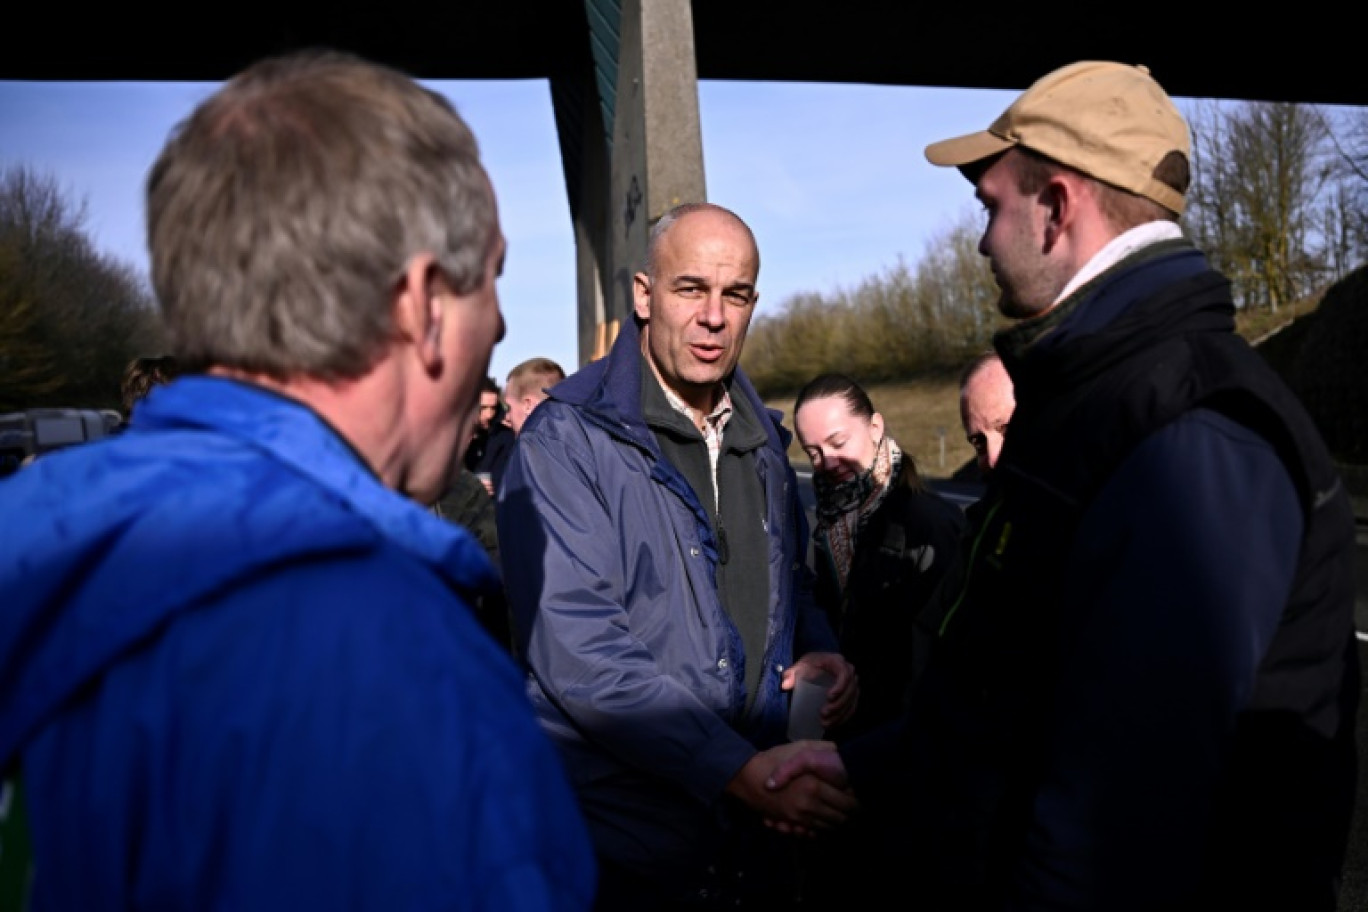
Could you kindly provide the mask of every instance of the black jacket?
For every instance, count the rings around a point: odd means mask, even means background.
[[[508,425],[498,424],[491,427],[481,455],[472,471],[490,473],[496,497],[501,485],[503,476],[517,436]]]
[[[861,684],[857,713],[847,722],[827,735],[840,741],[902,716],[906,690],[916,671],[910,667],[914,622],[952,560],[967,525],[962,510],[929,489],[913,486],[906,468],[857,536],[851,568],[845,588],[840,587],[827,539],[818,532],[815,544],[816,598],[838,636],[842,655],[855,666]]]
[[[485,549],[496,568],[502,576],[501,558],[497,534],[495,503],[475,475],[463,466],[455,473],[448,489],[432,508],[437,515],[470,531]],[[511,651],[512,647],[511,627],[507,603],[501,584],[473,599],[476,614],[483,628],[504,648]]]

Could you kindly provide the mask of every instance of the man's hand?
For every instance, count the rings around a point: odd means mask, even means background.
[[[818,788],[811,782],[820,781],[829,789],[835,789],[849,801],[850,811],[859,805],[849,782],[842,760],[834,745],[828,742],[800,741],[756,756],[773,755],[778,762],[773,765],[765,783],[766,789],[782,794],[796,787],[804,787],[810,791]],[[813,827],[781,818],[767,818],[765,824],[786,833],[803,835]]]
[[[859,683],[854,667],[838,653],[806,653],[784,672],[781,684],[782,690],[789,691],[795,686],[799,677],[818,669],[828,672],[834,679],[820,717],[824,728],[830,728],[849,719],[856,709],[859,693]]]
[[[806,776],[791,771],[779,785],[774,778],[775,769],[798,770],[804,761],[793,762],[792,758],[813,754],[828,754],[836,759],[836,767],[845,773],[831,742],[802,741],[780,746],[753,755],[728,785],[726,791],[760,814],[768,826],[792,835],[815,835],[816,831],[841,824],[856,807],[856,800],[848,788],[817,776]]]
[[[830,742],[801,741],[755,755],[759,757],[774,757],[765,785],[768,790],[782,790],[796,779],[805,776],[814,776],[834,787],[849,792],[848,776],[835,745]]]

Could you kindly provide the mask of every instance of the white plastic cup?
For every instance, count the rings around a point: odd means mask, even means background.
[[[835,682],[834,675],[824,670],[809,670],[799,676],[792,691],[787,734],[790,741],[809,740],[820,740],[824,737],[825,729],[820,720],[820,714],[826,702],[828,692]]]

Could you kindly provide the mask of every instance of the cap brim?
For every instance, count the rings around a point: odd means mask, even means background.
[[[930,144],[925,148],[925,156],[930,163],[937,166],[960,167],[994,156],[1012,147],[1015,144],[988,131],[982,131],[953,138]]]

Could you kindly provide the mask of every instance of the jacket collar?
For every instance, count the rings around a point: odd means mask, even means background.
[[[580,408],[610,433],[628,440],[658,456],[658,448],[647,424],[642,398],[642,374],[644,362],[641,352],[641,335],[635,319],[629,318],[617,337],[607,356],[580,369],[550,391],[550,397]],[[782,414],[766,407],[743,371],[738,366],[728,381],[733,404],[739,414],[746,409],[755,417],[756,432],[763,435],[763,443],[786,457],[791,434],[781,426]],[[770,420],[761,421],[759,416],[768,416]]]
[[[252,384],[226,378],[192,375],[152,391],[135,417],[136,427],[148,430],[198,429],[224,435],[247,447],[258,449],[336,495],[390,539],[412,553],[458,587],[478,591],[496,583],[493,567],[482,547],[466,530],[440,519],[409,498],[385,486],[359,454],[327,421],[303,403]]]
[[[1211,270],[1203,254],[1185,240],[1168,240],[1143,247],[1111,266],[1042,315],[1018,323],[995,334],[994,343],[1016,385],[1048,375],[1061,383],[1075,382],[1088,373],[1124,357],[1137,348],[1152,344],[1159,337],[1195,330],[1233,330],[1233,310],[1229,302],[1228,281]]]

